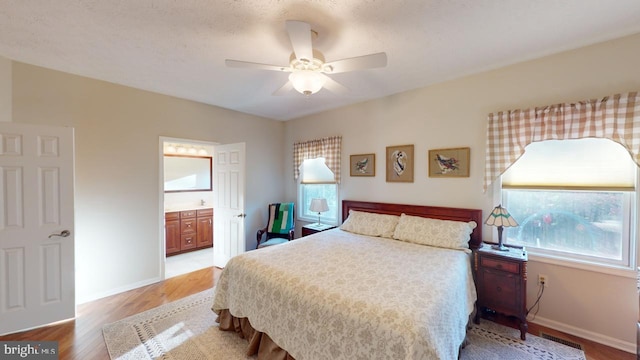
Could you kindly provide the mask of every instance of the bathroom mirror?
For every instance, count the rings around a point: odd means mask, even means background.
[[[165,192],[209,191],[212,191],[212,157],[207,157],[183,155],[164,155],[164,188]]]

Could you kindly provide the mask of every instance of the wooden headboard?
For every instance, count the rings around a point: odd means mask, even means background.
[[[386,203],[342,200],[342,222],[344,222],[349,214],[349,210],[361,211],[384,214],[399,215],[403,213],[410,215],[445,220],[462,221],[466,222],[471,221],[475,221],[478,225],[471,234],[469,246],[472,250],[481,247],[482,241],[482,210],[474,209],[455,208],[414,205],[410,205]]]

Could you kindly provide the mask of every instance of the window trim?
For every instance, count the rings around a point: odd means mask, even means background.
[[[305,222],[316,223],[318,219],[317,213],[312,216],[306,214],[308,209],[304,205],[307,203],[304,195],[306,186],[323,185],[334,185],[336,201],[335,218],[324,215],[321,212],[320,221],[327,224],[337,225],[339,220],[339,183],[335,178],[335,175],[327,165],[326,159],[322,156],[316,158],[303,160],[300,166],[300,177],[296,180],[297,186],[297,202],[298,210],[296,213],[296,219]],[[319,159],[323,159],[322,164],[328,172],[326,175],[330,174],[334,177],[331,181],[327,178],[321,178],[310,181],[306,180],[304,172],[305,168],[305,162]],[[314,170],[314,168],[306,168],[310,170]]]
[[[304,186],[313,185],[331,185],[335,186],[336,195],[337,203],[340,203],[339,183],[312,183],[306,184],[298,180],[297,185],[298,190],[297,193],[297,205],[299,210],[296,213],[296,220],[304,221],[305,222],[316,223],[318,219],[317,215],[311,216],[306,216],[305,214],[306,210],[305,210],[303,205],[304,201]],[[339,209],[336,209],[336,214],[335,218],[320,215],[320,221],[323,223],[333,225],[337,225],[339,224],[338,220],[340,216]]]
[[[631,219],[634,213],[634,208],[631,206],[633,202],[634,192],[630,191],[623,191],[616,189],[615,192],[622,194],[622,207],[626,216],[622,216],[621,252],[622,256],[620,260],[608,258],[603,256],[585,254],[583,253],[573,253],[570,249],[564,250],[556,250],[543,247],[537,247],[529,245],[526,248],[533,249],[540,255],[547,255],[553,257],[563,258],[565,255],[567,259],[595,264],[601,264],[605,266],[613,266],[626,268],[631,265],[633,257],[629,251],[632,238],[629,236],[633,225]],[[528,188],[519,186],[518,190],[533,192],[540,190],[536,187]],[[579,189],[580,192],[587,193],[600,192],[600,189],[592,190]],[[505,200],[503,192],[503,203],[506,207],[510,207],[509,203]],[[555,192],[564,192],[563,189],[554,189]],[[572,192],[574,190],[565,190]],[[521,245],[519,242],[515,245]]]
[[[535,248],[527,248],[528,257],[530,261],[534,261],[547,264],[582,270],[628,278],[637,278],[637,272],[631,267],[623,267],[585,261],[580,261],[572,259],[568,259],[557,256],[546,254],[541,254],[535,251]]]
[[[591,261],[577,257],[566,257],[560,256],[561,252],[549,252],[533,247],[527,247],[527,251],[530,260],[566,267],[625,277],[637,278],[636,268],[638,265],[638,258],[640,257],[637,237],[640,225],[640,213],[638,210],[640,202],[640,191],[638,191],[638,181],[640,181],[640,167],[636,169],[636,180],[635,201],[630,205],[629,229],[629,243],[622,245],[628,248],[628,265],[622,265]],[[498,204],[502,204],[502,176],[499,176],[492,184],[493,203]],[[498,236],[493,227],[490,227],[492,242],[498,243]]]

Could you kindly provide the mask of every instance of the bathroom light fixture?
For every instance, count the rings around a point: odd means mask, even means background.
[[[164,154],[194,155],[195,156],[208,156],[209,154],[208,150],[204,146],[200,146],[188,144],[172,143],[164,143]]]

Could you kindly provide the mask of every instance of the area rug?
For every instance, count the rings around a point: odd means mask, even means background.
[[[215,321],[216,315],[210,310],[214,290],[208,290],[182,299],[135,315],[103,327],[103,334],[111,359],[126,360],[140,359],[191,360],[234,360],[255,359],[244,354],[248,343],[233,332],[220,331]],[[528,334],[526,342],[519,339],[519,331],[483,320],[479,326],[474,324],[468,335],[468,344],[462,351],[460,359],[465,360],[537,360],[542,359],[565,360],[586,360],[583,351],[545,339]]]

